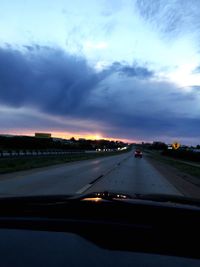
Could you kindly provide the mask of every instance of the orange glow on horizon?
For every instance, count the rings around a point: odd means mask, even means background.
[[[101,139],[113,141],[120,141],[128,143],[138,142],[137,141],[128,139],[113,137],[109,137],[102,135],[104,134],[97,133],[93,134],[89,133],[79,133],[79,134],[71,132],[61,132],[46,130],[40,130],[36,129],[35,131],[31,130],[19,130],[4,132],[0,131],[0,134],[17,135],[34,136],[35,134],[35,132],[39,132],[43,133],[43,132],[47,133],[51,133],[52,137],[57,138],[69,139],[73,137],[76,139],[82,138],[90,140],[101,140]]]

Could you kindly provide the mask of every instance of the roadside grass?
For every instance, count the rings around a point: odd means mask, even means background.
[[[180,162],[178,160],[161,155],[160,152],[154,151],[152,152],[148,151],[144,151],[148,153],[148,157],[149,157],[156,160],[169,165],[179,170],[180,171],[198,178],[200,178],[200,167],[196,166],[193,166],[186,163]]]
[[[42,167],[54,165],[71,162],[76,161],[91,159],[99,158],[101,157],[117,155],[127,152],[128,150],[124,151],[116,152],[109,152],[93,153],[89,154],[85,153],[77,154],[62,155],[48,156],[27,157],[19,158],[4,158],[0,159],[0,174],[8,173],[25,170]]]

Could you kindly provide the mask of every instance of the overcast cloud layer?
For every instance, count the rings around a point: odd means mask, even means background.
[[[200,22],[197,11],[200,6],[198,1],[178,1],[166,1],[165,5],[160,1],[118,1],[102,1],[101,5],[93,0],[93,24],[89,23],[91,18],[86,17],[87,12],[91,12],[91,1],[86,1],[86,5],[81,11],[81,2],[75,1],[76,5],[66,0],[56,5],[55,16],[62,26],[59,40],[53,32],[48,32],[53,11],[45,13],[46,23],[39,19],[42,28],[36,32],[31,19],[26,27],[31,33],[31,38],[26,37],[25,29],[20,33],[27,18],[24,13],[18,26],[15,39],[10,26],[12,22],[3,18],[2,22],[7,26],[7,34],[0,26],[0,33],[4,38],[0,38],[0,133],[33,133],[37,130],[62,133],[95,134],[100,133],[102,136],[141,141],[163,140],[168,142],[179,140],[183,143],[198,144],[200,128],[200,79],[199,74],[200,64],[199,49],[197,45],[200,39]],[[34,13],[39,8],[44,11],[48,2],[53,2],[45,0],[42,6],[38,3],[26,9],[34,18]],[[48,42],[43,40],[41,32],[46,28]],[[7,3],[3,1],[4,11],[9,15]],[[70,28],[65,20],[69,14]],[[23,5],[24,1],[20,0],[17,7]],[[65,42],[60,40],[65,36]],[[97,27],[95,32],[95,22]]]

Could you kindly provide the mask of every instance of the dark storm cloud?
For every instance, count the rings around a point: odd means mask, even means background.
[[[98,76],[89,68],[84,60],[64,53],[62,50],[36,46],[31,49],[28,47],[28,52],[22,52],[11,49],[0,49],[0,102],[7,105],[16,106],[32,105],[47,111],[65,114],[69,112],[72,113],[84,100],[92,89],[98,82]]]
[[[136,63],[132,65],[131,66],[124,63],[125,64],[118,62],[114,62],[109,68],[107,71],[110,72],[117,72],[124,75],[132,77],[143,78],[143,79],[153,77],[154,73],[154,72],[145,67],[141,67],[136,64]]]
[[[61,50],[43,46],[35,45],[37,46],[24,46],[27,50],[26,52],[22,52],[12,49],[0,49],[0,102],[3,104],[14,106],[32,105],[52,113],[65,114],[74,113],[85,104],[90,93],[97,85],[103,79],[115,72],[121,73],[128,76],[141,77],[148,77],[152,74],[148,69],[136,66],[129,66],[118,63],[114,63],[111,67],[101,73],[97,74],[94,70],[89,67],[84,59],[79,57],[69,55]]]
[[[43,128],[57,129],[65,131],[71,131],[81,129],[90,132],[94,132],[98,127],[94,125],[104,125],[103,133],[108,136],[117,136],[123,138],[135,138],[156,139],[160,136],[195,136],[195,133],[200,132],[200,126],[197,107],[198,99],[194,97],[196,91],[186,92],[176,87],[172,84],[155,80],[156,76],[154,72],[136,64],[131,66],[127,65],[123,62],[116,62],[106,69],[98,73],[91,68],[83,58],[71,55],[60,49],[41,46],[29,46],[20,51],[8,46],[0,49],[0,106],[16,108],[23,107],[28,110],[35,110],[52,117],[56,116],[60,118],[58,121],[49,119],[45,121],[45,117],[36,117],[30,114],[6,115],[2,112],[0,117],[1,129],[16,128],[34,127]],[[70,118],[71,121],[80,121],[80,125],[66,122]],[[30,122],[32,117],[34,122]]]
[[[153,76],[153,72],[148,70],[147,68],[139,67],[135,67],[125,66],[121,68],[121,73],[125,74],[125,75],[133,77],[148,78]]]
[[[190,92],[185,91],[184,88],[178,88],[174,85],[166,82],[152,80],[131,78],[129,76],[128,78],[118,79],[114,83],[112,79],[108,78],[104,80],[96,91],[92,99],[94,113],[96,117],[100,118],[102,109],[103,108],[107,122],[118,127],[113,129],[112,135],[121,133],[121,137],[125,136],[131,138],[131,136],[147,138],[150,140],[163,137],[163,141],[167,136],[170,138],[193,136],[197,137],[200,130],[200,119],[198,107],[199,97],[193,90]]]
[[[118,115],[118,125],[121,125],[116,129],[111,129],[111,134],[115,136],[116,134],[122,138],[125,136],[130,139],[134,137],[137,139],[155,140],[159,139],[166,140],[180,138],[196,138],[196,141],[199,142],[200,118],[193,118],[175,117],[171,116],[161,117],[163,116],[157,117],[153,117],[147,114],[145,116],[138,114],[138,115],[134,114],[132,115],[126,116],[126,121],[122,116]]]

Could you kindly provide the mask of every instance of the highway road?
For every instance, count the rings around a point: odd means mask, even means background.
[[[116,191],[134,193],[151,193],[172,194],[181,195],[181,193],[168,181],[144,158],[141,159],[133,157],[133,152],[126,153],[114,156],[76,162],[36,169],[8,174],[0,175],[0,196],[27,195],[65,194],[78,194],[90,192],[106,190],[111,191]]]

